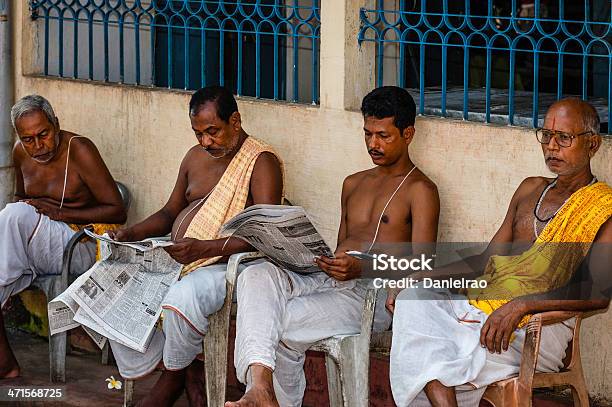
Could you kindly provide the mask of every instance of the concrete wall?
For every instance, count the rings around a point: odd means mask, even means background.
[[[97,145],[116,179],[126,182],[135,196],[129,216],[130,222],[136,222],[163,205],[173,185],[181,158],[195,140],[187,115],[188,93],[24,76],[32,57],[20,51],[33,49],[28,26],[19,27],[20,18],[16,18],[14,42],[16,53],[15,83],[17,97],[34,92],[42,94],[52,102],[64,128],[90,137]],[[435,118],[418,118],[415,141],[410,148],[414,160],[438,185],[442,203],[439,238],[443,241],[482,241],[490,239],[502,220],[513,192],[524,177],[548,174],[533,132],[522,128],[501,127]],[[340,214],[340,190],[344,176],[372,165],[364,147],[361,114],[336,107],[343,104],[351,105],[356,95],[346,93],[351,84],[338,86],[330,75],[354,75],[354,64],[333,59],[333,49],[327,49],[322,39],[322,105],[318,107],[240,99],[239,104],[246,131],[274,145],[286,162],[287,197],[295,204],[305,206],[330,244],[334,244]],[[583,358],[588,382],[593,395],[612,399],[612,338],[609,333],[612,322],[612,312],[587,320],[582,339]],[[594,160],[594,172],[601,179],[612,183],[612,140],[607,139]],[[337,32],[329,28],[322,34],[327,38]],[[357,52],[346,57],[358,59]],[[343,32],[351,28],[336,27]],[[333,68],[323,62],[330,61]],[[335,45],[343,46],[342,40]]]

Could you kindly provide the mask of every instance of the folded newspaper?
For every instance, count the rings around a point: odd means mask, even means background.
[[[280,267],[297,273],[304,274],[322,271],[313,261],[315,256],[322,256],[333,257],[333,252],[316,229],[303,208],[298,206],[290,206],[258,204],[249,207],[231,219],[222,227],[220,234],[224,236],[234,236],[242,239],[266,255],[269,259]]]
[[[166,247],[170,246],[174,244],[174,242],[170,240],[170,236],[159,237],[155,238],[149,238],[139,241],[126,242],[122,242],[114,240],[106,235],[99,235],[95,233],[88,229],[84,229],[85,233],[92,238],[108,243],[130,247],[137,250],[142,251],[147,251],[152,250],[159,247]]]
[[[117,242],[102,236],[102,260],[76,279],[66,290],[48,304],[49,326],[51,335],[71,329],[82,325],[99,347],[103,348],[107,337],[140,352],[145,352],[153,335],[156,324],[161,313],[161,306],[171,285],[177,281],[182,266],[176,262],[162,249],[150,240],[141,242]]]

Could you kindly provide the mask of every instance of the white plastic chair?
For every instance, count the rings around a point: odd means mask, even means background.
[[[391,344],[391,331],[379,332],[372,332],[378,289],[369,287],[366,294],[362,313],[361,330],[359,334],[330,337],[313,345],[310,350],[324,352],[325,356],[330,406],[335,407],[339,406],[350,407],[369,407],[369,377],[370,349],[389,351]]]

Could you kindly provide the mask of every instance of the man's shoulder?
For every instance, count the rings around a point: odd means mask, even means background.
[[[527,177],[520,183],[515,192],[515,196],[522,196],[531,194],[535,190],[549,184],[554,179],[540,176],[534,176],[532,177]]]
[[[359,181],[369,176],[374,176],[376,168],[371,168],[369,169],[363,170],[352,174],[347,176],[344,181],[346,183],[350,183]]]
[[[438,189],[436,184],[424,173],[418,169],[407,179],[408,183],[406,191],[410,193],[414,192],[421,193],[429,193],[434,192],[437,194]]]
[[[259,171],[274,170],[281,170],[281,162],[278,156],[274,152],[268,151],[262,151],[258,156],[255,162],[253,171],[255,172]]]
[[[94,153],[98,151],[96,146],[94,142],[87,137],[72,133],[68,132],[64,132],[65,136],[65,142],[67,146],[69,146],[71,152],[77,153],[78,155],[83,154],[89,154]],[[71,154],[72,159],[72,153]]]
[[[343,182],[343,189],[346,193],[354,188],[366,178],[370,176],[374,176],[375,167],[370,169],[364,170],[352,174],[346,177]]]

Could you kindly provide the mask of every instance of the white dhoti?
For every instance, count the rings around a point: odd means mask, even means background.
[[[445,290],[430,290],[419,288],[409,288],[402,291],[396,300],[393,328],[393,337],[390,361],[390,382],[395,403],[400,407],[409,406],[430,406],[423,390],[428,381],[438,380],[447,387],[456,387],[459,406],[477,406],[487,385],[518,374],[526,329],[517,330],[508,350],[499,354],[492,354],[480,346],[480,330],[489,315],[468,303],[466,296],[452,294]],[[542,372],[556,372],[562,367],[568,342],[572,337],[573,321],[543,327],[538,361],[536,369]],[[459,319],[473,321],[478,322],[460,322]]]
[[[306,350],[317,341],[333,336],[359,333],[363,306],[367,285],[362,281],[339,282],[323,273],[300,275],[287,271],[267,262],[249,267],[239,276],[237,285],[238,301],[237,327],[235,353],[235,363],[238,380],[251,386],[248,370],[251,364],[261,364],[273,370],[274,390],[280,406],[300,406],[305,388],[305,379],[303,369]],[[384,301],[379,301],[374,323],[374,329],[381,330],[387,329],[392,319],[384,307]]]
[[[163,330],[156,330],[148,348],[144,354],[113,341],[109,341],[121,375],[127,379],[136,379],[152,372],[163,358],[165,368],[169,370],[180,370],[189,366],[202,351],[202,340],[208,329],[208,316],[216,312],[222,307],[226,294],[226,272],[227,264],[221,263],[199,268],[189,273],[171,287],[162,305],[163,309]],[[244,269],[247,265],[240,265],[239,270]]]
[[[10,296],[14,295],[27,288],[36,277],[61,274],[64,248],[75,232],[65,223],[52,220],[48,217],[37,213],[34,207],[23,202],[9,203],[0,213],[0,305],[4,305]],[[94,242],[78,243],[73,253],[70,273],[81,273],[87,270],[95,262],[96,246]]]

